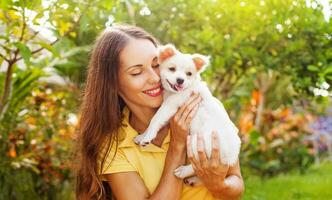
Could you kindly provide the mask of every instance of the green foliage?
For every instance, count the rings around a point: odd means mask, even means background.
[[[172,42],[182,50],[191,53],[196,52],[211,55],[212,59],[210,71],[206,73],[205,78],[212,85],[216,95],[224,99],[234,95],[238,88],[251,83],[258,73],[273,70],[279,72],[281,76],[291,77],[292,84],[298,95],[311,94],[310,88],[325,81],[331,83],[329,73],[332,60],[331,53],[331,35],[332,27],[331,22],[325,22],[320,9],[307,8],[304,1],[299,2],[290,0],[284,1],[260,1],[256,0],[248,1],[196,1],[176,1],[164,2],[144,1],[146,3],[135,4],[137,11],[147,6],[151,11],[151,15],[138,15],[136,22],[154,34],[164,43]],[[316,66],[319,71],[308,70],[309,65]]]
[[[252,0],[248,1],[196,0],[186,1],[182,0],[160,1],[149,0],[133,1],[115,1],[103,0],[99,1],[63,0],[50,1],[34,0],[1,0],[0,5],[0,64],[5,71],[0,73],[0,199],[62,199],[71,193],[71,175],[68,161],[70,156],[75,124],[67,120],[76,116],[79,99],[79,88],[83,84],[91,46],[99,33],[114,22],[124,22],[140,26],[150,32],[163,43],[173,43],[184,52],[211,55],[211,66],[203,75],[215,96],[221,99],[232,117],[240,126],[243,142],[242,164],[254,172],[265,175],[271,175],[297,168],[304,170],[313,160],[307,145],[302,143],[302,137],[307,133],[299,124],[307,122],[301,114],[292,114],[285,118],[278,116],[284,110],[298,109],[299,105],[307,99],[313,100],[308,107],[313,111],[321,111],[329,102],[327,98],[313,97],[313,88],[320,88],[325,81],[331,85],[332,79],[331,22],[324,21],[320,6],[315,9],[307,7],[303,1]],[[66,86],[44,83],[41,79],[55,74],[62,76],[65,81]],[[242,124],[242,114],[251,114],[249,122]],[[254,99],[255,105],[247,111],[246,106]],[[43,29],[49,30],[53,35],[44,35]],[[251,97],[257,91],[257,97]]]
[[[70,162],[72,149],[75,129],[74,128],[77,105],[76,99],[79,94],[77,88],[73,87],[69,88],[53,87],[44,84],[36,86],[31,90],[29,90],[29,95],[20,106],[15,106],[16,109],[11,111],[11,116],[6,115],[1,124],[0,129],[3,134],[0,140],[1,147],[0,151],[3,156],[0,159],[0,171],[2,172],[0,178],[0,185],[6,185],[0,188],[3,199],[61,199],[62,191],[69,187],[68,183],[71,178],[70,167],[72,164]],[[21,181],[20,186],[17,186],[17,181]]]
[[[39,199],[37,194],[35,193],[33,176],[32,175],[28,170],[24,169],[24,170],[20,169],[20,170],[16,169],[16,170],[8,168],[5,168],[1,167],[0,170],[1,170],[0,181],[0,199]]]

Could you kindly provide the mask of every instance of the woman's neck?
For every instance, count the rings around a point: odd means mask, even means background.
[[[137,131],[140,133],[144,132],[147,128],[152,118],[156,112],[157,110],[157,108],[145,108],[133,106],[134,107],[129,107],[131,114],[129,120],[130,125]]]
[[[144,132],[147,128],[152,118],[157,111],[158,108],[144,108],[132,106],[133,107],[128,106],[129,110],[130,110],[129,123],[131,126],[133,128],[140,134]],[[158,132],[157,137],[151,142],[157,146],[161,147],[165,138],[166,138],[168,131],[169,127],[170,126],[166,125]]]

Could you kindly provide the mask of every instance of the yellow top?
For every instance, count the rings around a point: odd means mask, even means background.
[[[116,147],[113,145],[105,160],[101,174],[108,174],[113,173],[134,171],[138,173],[143,180],[150,193],[154,191],[160,180],[163,171],[166,155],[170,140],[170,135],[169,132],[161,147],[151,144],[144,147],[140,147],[133,142],[133,138],[139,134],[129,125],[129,111],[126,107],[123,112],[124,116],[123,122],[118,134],[120,139],[115,157],[113,158]],[[211,193],[203,186],[188,186],[184,184],[181,197],[181,200],[210,200],[214,199]],[[106,151],[106,147],[101,149],[102,150],[100,155],[104,155]],[[99,164],[100,166],[101,159],[99,159]]]

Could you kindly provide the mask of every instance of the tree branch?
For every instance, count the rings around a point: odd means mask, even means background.
[[[0,116],[2,116],[4,109],[5,106],[7,102],[8,97],[10,93],[10,88],[12,75],[14,63],[12,62],[8,62],[8,66],[6,74],[5,85],[4,83],[4,88],[0,103]]]
[[[1,57],[8,63],[11,61],[4,56],[5,55],[0,54],[0,58]]]
[[[14,65],[15,63],[21,59],[22,59],[22,55],[21,57],[17,57],[20,50],[17,48],[14,53],[14,57],[11,59],[7,59],[2,55],[0,54],[1,57],[8,62],[8,68],[7,70],[3,93],[0,102],[0,117],[3,115],[5,106],[10,95],[11,87],[12,76]],[[20,35],[19,40],[21,43],[23,41],[26,27],[25,10],[25,6],[21,9],[23,10],[22,14],[23,20],[22,30]],[[85,13],[90,5],[90,0],[89,2],[82,13],[74,24],[74,25],[70,30],[65,33],[64,37],[68,35],[69,35],[70,32],[74,30],[75,26],[79,23],[82,17]],[[32,54],[35,54],[39,52],[45,48],[42,47],[33,51],[32,50]],[[59,37],[57,39],[50,44],[50,45],[54,45],[55,43],[59,41]],[[36,36],[39,32],[35,32],[35,33],[29,40]]]
[[[81,15],[80,15],[78,19],[71,28],[71,29],[66,32],[63,36],[64,37],[68,36],[74,29],[79,23],[82,17],[86,12],[90,4],[90,0],[89,2],[86,6],[84,10],[83,10]],[[45,47],[41,47],[31,52],[32,56],[33,55],[43,50],[44,48]],[[59,41],[59,38],[57,38],[57,39],[49,44],[51,46],[52,46]],[[15,61],[16,62],[22,59],[22,57],[18,57]],[[35,32],[35,35],[31,38],[29,39],[31,39],[39,33],[40,32]]]
[[[22,13],[23,20],[22,24],[23,23],[22,25],[21,34],[19,38],[20,43],[22,40],[23,40],[26,27],[25,14],[25,10],[26,9],[22,8],[23,12]],[[17,48],[14,53],[14,55],[13,59],[11,59],[14,64],[17,60],[16,59],[19,52],[19,48]]]
[[[1,117],[4,112],[4,108],[7,103],[8,99],[10,95],[11,89],[12,76],[14,65],[16,61],[17,56],[19,52],[19,48],[18,47],[14,53],[14,55],[13,59],[9,60],[8,65],[6,76],[3,93],[0,102],[0,115]],[[19,40],[20,42],[23,40],[26,27],[25,10],[24,6],[22,9],[23,10],[22,15],[23,19],[21,33]]]
[[[41,47],[31,52],[32,56],[33,55],[43,50],[44,48],[45,47]],[[60,40],[59,39],[58,37],[56,40],[49,44],[50,45],[52,46],[53,45]],[[19,57],[15,59],[15,63],[16,62],[22,59],[22,57]]]
[[[15,51],[7,47],[2,44],[0,44],[0,46],[8,52],[13,52]]]

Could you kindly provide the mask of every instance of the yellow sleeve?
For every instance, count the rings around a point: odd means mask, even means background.
[[[129,162],[122,148],[118,148],[116,152],[115,157],[114,155],[116,147],[115,146],[117,145],[113,145],[111,149],[107,155],[106,154],[105,160],[102,167],[101,175],[104,174],[108,174],[122,172],[137,171],[133,165]],[[101,156],[105,154],[106,150],[104,149],[101,150],[102,154]],[[100,165],[101,165],[102,159],[101,157],[99,160]]]

